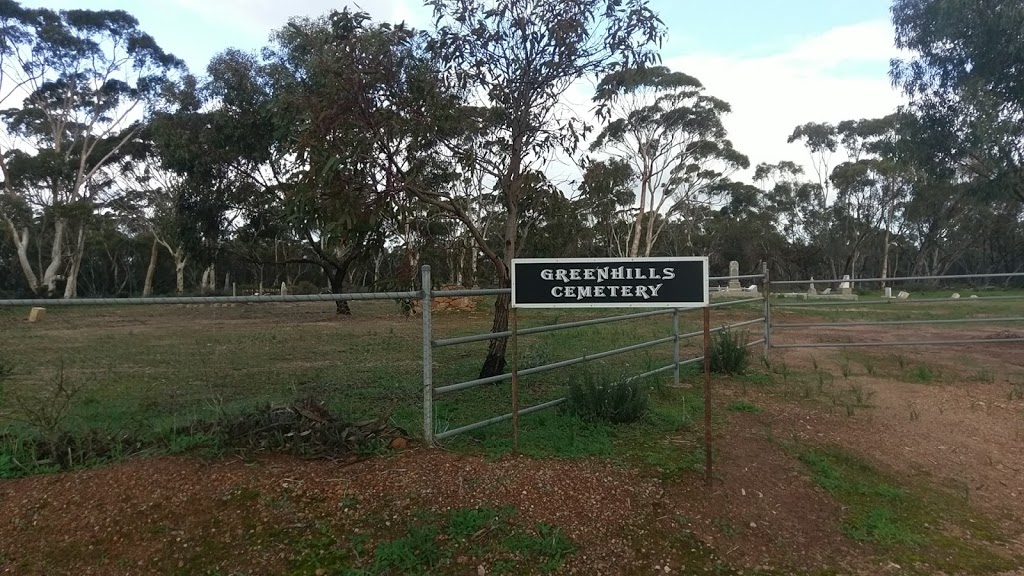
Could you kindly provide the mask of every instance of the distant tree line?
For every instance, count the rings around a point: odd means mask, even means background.
[[[428,0],[435,24],[422,31],[346,9],[283,23],[261,51],[224,50],[201,73],[191,72],[123,11],[29,9],[12,0],[0,0],[0,170],[0,295],[52,297],[110,296],[270,291],[287,282],[291,293],[411,288],[418,285],[418,268],[428,262],[439,284],[507,286],[511,257],[707,255],[716,274],[736,259],[748,273],[768,261],[776,278],[866,277],[1021,271],[1024,261],[1024,4],[1009,0],[981,0],[970,8],[956,0],[896,0],[892,8],[897,44],[915,56],[891,65],[891,77],[910,102],[887,117],[797,125],[788,140],[806,146],[813,174],[788,159],[754,162],[734,147],[722,123],[731,105],[707,92],[699,79],[661,65],[659,51],[665,27],[644,0]],[[588,77],[597,81],[591,126],[564,103],[569,88]],[[553,180],[551,162],[568,159],[580,166],[579,182]],[[481,374],[504,370],[504,341],[494,340]],[[493,329],[506,329],[508,301],[497,299]],[[751,182],[735,177],[753,167]]]

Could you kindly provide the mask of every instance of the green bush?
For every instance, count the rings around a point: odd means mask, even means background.
[[[604,376],[597,376],[590,372],[582,372],[581,378],[574,380],[570,385],[563,408],[563,412],[577,416],[587,421],[601,420],[613,423],[628,423],[640,420],[648,411],[648,398],[645,388],[637,382],[615,382]]]
[[[711,350],[710,367],[712,372],[734,375],[744,373],[749,363],[749,350],[747,346],[747,337],[746,332],[733,333],[727,329],[714,334],[711,344]]]

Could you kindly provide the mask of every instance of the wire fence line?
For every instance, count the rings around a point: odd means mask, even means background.
[[[934,276],[913,276],[878,278],[861,278],[789,280],[770,282],[768,291],[767,336],[769,349],[942,346],[951,345],[996,345],[1020,342],[1024,339],[1014,334],[1007,337],[955,338],[926,338],[915,340],[899,340],[879,341],[857,340],[854,333],[845,341],[833,342],[814,341],[775,343],[770,340],[777,330],[832,328],[838,330],[860,327],[888,327],[942,325],[997,325],[1024,321],[1024,316],[1009,316],[1003,315],[984,317],[907,319],[866,321],[858,320],[853,321],[775,322],[771,316],[771,309],[794,309],[804,314],[813,314],[816,308],[832,314],[855,310],[865,306],[875,307],[884,306],[887,313],[896,310],[910,311],[921,310],[914,305],[944,303],[962,310],[986,304],[1004,303],[1024,300],[1024,293],[989,296],[973,295],[967,299],[956,295],[944,298],[931,297],[911,298],[909,294],[902,294],[903,298],[884,295],[880,298],[850,299],[851,294],[823,295],[808,289],[808,293],[801,293],[771,294],[771,287],[839,283],[852,287],[857,283],[883,282],[890,284],[898,282],[927,282],[939,285],[954,280],[980,280],[1024,278],[1024,273],[965,274]],[[808,298],[814,301],[786,302],[779,296]]]
[[[423,437],[431,443],[513,418],[510,412],[442,431],[435,425],[437,400],[457,397],[457,392],[510,380],[510,373],[464,381],[449,379],[452,371],[434,359],[440,349],[512,337],[512,330],[489,331],[471,335],[438,337],[433,310],[440,298],[509,296],[509,288],[457,289],[434,290],[429,266],[422,266],[420,286],[427,289],[372,292],[303,294],[208,296],[164,296],[120,298],[79,298],[75,299],[27,298],[0,300],[0,309],[37,307],[50,308],[177,306],[259,305],[369,301],[421,301],[418,315],[417,339],[421,339],[421,391],[412,393],[422,399]],[[86,372],[98,372],[93,363],[102,361],[113,367],[118,384],[179,388],[180,381],[194,383],[204,379],[211,391],[221,384],[228,387],[231,400],[246,390],[246,373],[251,373],[265,388],[250,395],[254,399],[267,392],[283,374],[292,374],[287,366],[295,362],[321,363],[320,359],[289,358],[292,348],[262,355],[256,351],[247,351],[246,358],[239,358],[238,349],[248,347],[251,338],[277,341],[274,333],[285,329],[276,325],[253,324],[219,336],[214,332],[203,333],[221,344],[200,344],[181,358],[162,358],[150,364],[132,362],[138,352],[119,352],[117,342],[113,342],[101,360],[90,351],[72,351]],[[681,352],[682,344],[703,333],[680,330],[680,317],[692,310],[655,309],[558,322],[517,329],[518,336],[531,336],[639,320],[666,320],[672,324],[670,335],[653,338],[622,331],[617,347],[548,360],[518,371],[521,376],[537,375],[632,353],[657,349],[656,356],[664,356],[671,345],[671,360],[664,365],[645,366],[635,374],[623,373],[626,382],[670,373],[674,383],[679,383],[681,367],[697,364],[703,357],[688,358]],[[713,293],[715,309],[765,303],[766,273],[709,277],[709,283],[754,280],[761,292],[733,288]],[[766,316],[711,328],[711,333],[764,325],[767,338]],[[519,409],[520,415],[557,407],[565,398],[557,398]],[[74,328],[91,330],[92,310],[68,318]],[[322,371],[328,379],[344,370],[345,360],[325,355],[324,362],[333,362],[331,370]],[[129,345],[159,357],[156,345],[136,336]],[[194,397],[193,403],[201,403],[196,391],[180,386],[191,391],[168,391],[162,400]],[[182,322],[170,320],[177,328],[203,316],[204,312],[189,312]],[[305,371],[287,381],[316,380]],[[409,402],[404,391],[392,391],[387,395]],[[135,316],[110,316],[123,326]],[[752,347],[765,344],[765,337],[747,344]],[[182,342],[180,348],[189,348],[189,342]],[[178,349],[171,356],[183,355]],[[339,394],[331,389],[332,399]],[[288,387],[284,381],[275,385]],[[280,393],[270,391],[272,398]]]

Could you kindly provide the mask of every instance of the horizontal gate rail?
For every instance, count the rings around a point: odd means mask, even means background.
[[[925,346],[975,344],[1024,342],[1024,338],[1006,338],[1002,339],[966,339],[944,340],[916,341],[858,342],[817,343],[773,344],[772,348],[832,348],[855,347],[900,346]]]
[[[832,322],[792,323],[772,324],[772,328],[784,329],[789,328],[805,328],[828,327],[832,328],[878,326],[909,325],[948,324],[973,323],[999,323],[1024,321],[1024,317],[1005,317],[1001,318],[984,318],[916,320],[877,321],[855,322]]]
[[[1024,299],[1024,294],[1008,296],[996,296],[954,299],[950,298],[929,298],[900,300],[895,298],[891,299],[858,301],[850,300],[822,300],[811,302],[798,302],[794,303],[774,302],[771,306],[780,308],[805,307],[839,306],[890,305],[901,306],[920,303],[955,302],[959,303],[974,302],[1016,300]]]
[[[753,298],[727,301],[711,304],[709,304],[708,308],[715,308],[758,302],[762,302],[766,299],[762,297]]]
[[[675,341],[677,336],[669,336],[663,338],[608,351],[598,353],[526,369],[518,371],[520,376],[525,376],[544,372],[602,358],[655,346]],[[498,375],[435,388],[435,394],[447,393],[511,379],[511,373]],[[708,332],[715,333],[735,328],[765,322],[764,317],[753,320],[740,322],[713,328]],[[695,337],[703,334],[703,330],[679,335],[679,340]],[[521,335],[526,331],[520,331]]]
[[[880,282],[915,281],[938,281],[956,279],[983,279],[1024,277],[1024,272],[1012,273],[977,274],[961,275],[925,276],[890,277],[886,278],[865,278],[797,280],[772,280],[772,285],[795,285],[815,283],[820,283],[824,284],[848,282],[853,283]]]
[[[544,372],[560,368],[576,365],[587,361],[596,360],[615,355],[647,348],[675,341],[675,336],[669,336],[664,338],[607,351],[544,365],[518,371],[519,376],[525,376]],[[490,377],[477,379],[456,384],[434,388],[435,395],[471,388],[482,385],[509,380],[512,376],[511,372]]]
[[[671,314],[672,309],[636,313],[570,322],[559,324],[554,324],[517,330],[519,335],[529,335],[607,323]],[[512,331],[498,332],[436,340],[432,341],[435,347],[442,347],[502,338],[512,336]]]
[[[434,438],[441,440],[463,433],[473,431],[488,426],[512,419],[513,415],[511,412],[506,414],[471,424],[436,434]],[[525,415],[554,407],[564,402],[565,397],[523,409],[518,411],[519,417]]]

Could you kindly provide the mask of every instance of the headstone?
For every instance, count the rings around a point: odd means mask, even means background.
[[[745,292],[756,293],[758,292],[758,288],[756,284],[753,284],[744,289]]]
[[[903,300],[907,300],[910,296],[909,292],[904,291],[900,291],[898,294],[897,298]]]
[[[843,278],[844,281],[840,284],[840,294],[845,295],[852,295],[852,289],[849,275],[844,275]]]
[[[280,293],[281,296],[286,296],[287,294],[287,286],[286,282],[282,282],[281,284]]]
[[[961,298],[961,295],[958,293],[953,293],[951,297],[953,299],[957,299]]]
[[[884,290],[884,298],[890,299],[893,298],[892,293],[892,288],[890,287],[885,287]]]
[[[739,265],[738,261],[730,261],[729,266],[729,275],[731,278],[729,282],[728,288],[730,291],[735,290],[741,290],[742,288],[739,279],[733,277],[739,276]]]
[[[41,307],[33,307],[30,311],[28,322],[34,323],[41,321],[45,318],[46,313],[46,309]]]
[[[832,291],[832,289],[831,288],[827,288],[821,292],[824,295],[830,295]]]
[[[813,277],[810,279],[810,283],[807,294],[810,295],[817,295],[817,291],[814,285],[814,279]]]
[[[971,295],[970,298],[973,299],[978,298],[978,296],[976,295]]]

